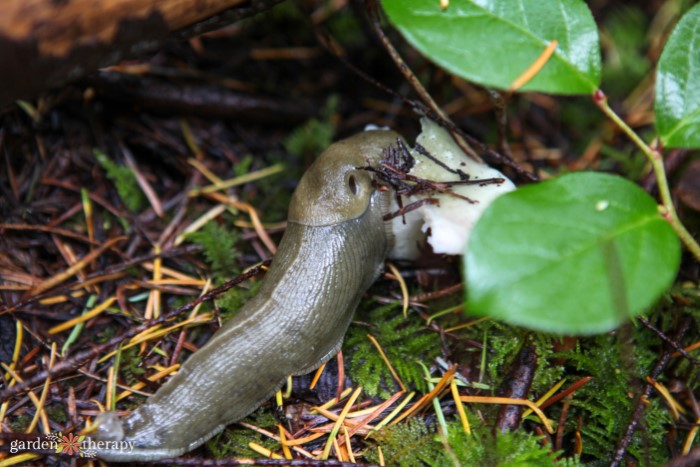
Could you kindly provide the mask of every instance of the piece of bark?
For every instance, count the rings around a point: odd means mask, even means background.
[[[233,21],[241,16],[223,14],[241,8],[244,14],[254,14],[264,6],[268,8],[282,0],[8,0],[3,2],[0,22],[0,107],[15,100],[36,97],[40,92],[78,78],[101,67],[114,64],[123,59],[139,57],[156,50],[176,31],[203,31],[207,28],[192,28],[196,24],[211,22],[211,18],[224,17]]]
[[[526,399],[532,383],[537,366],[537,354],[534,344],[525,344],[515,359],[511,372],[504,380],[500,388],[499,395],[502,397],[507,397],[517,399]],[[499,412],[495,427],[495,430],[499,432],[506,432],[514,430],[519,427],[524,407],[520,405],[503,405]]]

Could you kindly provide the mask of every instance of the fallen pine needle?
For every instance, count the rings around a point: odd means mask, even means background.
[[[186,238],[188,234],[198,231],[207,223],[211,220],[216,218],[226,210],[226,206],[223,204],[218,204],[209,210],[197,219],[194,221],[177,236],[174,242],[174,246],[179,246]]]
[[[399,284],[402,295],[402,311],[404,318],[406,318],[409,304],[409,295],[407,286],[405,281],[398,269],[391,262],[387,262],[387,266],[395,277]]]
[[[482,322],[491,319],[487,317],[483,317],[466,323],[445,329],[444,332],[448,333],[451,332],[462,329],[468,328],[477,324],[481,323]]]
[[[212,172],[203,164],[196,159],[190,158],[186,161],[195,168],[207,178],[211,182],[215,184],[223,183],[223,180],[221,179]]]
[[[550,421],[538,407],[532,402],[528,400],[503,397],[477,396],[460,396],[460,398],[463,402],[472,403],[503,404],[501,405],[522,405],[531,408],[535,412],[542,422],[549,434],[555,433]]]
[[[292,455],[288,445],[287,446],[287,441],[285,431],[282,425],[278,424],[278,428],[279,432],[280,442],[284,456],[285,459],[292,459]]]
[[[159,318],[161,313],[161,291],[156,288],[150,291],[149,302],[152,306],[146,308],[145,319]],[[160,245],[156,244],[154,246],[154,254],[158,256],[153,260],[153,280],[156,281],[162,279],[162,258],[160,257],[161,251]]]
[[[551,388],[541,397],[535,402],[536,407],[541,407],[543,403],[551,397],[559,390],[566,380],[566,378],[564,378],[558,382]],[[530,408],[523,412],[521,419],[524,419],[533,412]]]
[[[196,279],[185,274],[181,272],[164,266],[161,266],[161,274],[169,276],[175,279],[180,279],[184,281],[197,281],[201,279]],[[142,267],[148,271],[152,272],[154,268],[154,263],[150,262],[142,263]]]
[[[44,298],[39,300],[40,305],[52,305],[66,302],[72,298],[79,298],[85,295],[85,290],[78,290],[70,293],[69,296],[65,295],[58,295],[51,297]]]
[[[164,211],[160,200],[157,194],[145,176],[141,172],[129,149],[120,143],[120,148],[126,164],[131,170],[135,177],[138,184],[149,203],[158,217],[163,218],[164,216]]]
[[[353,435],[358,431],[366,429],[370,430],[375,428],[369,426],[369,423],[381,414],[384,410],[390,406],[404,394],[403,392],[397,392],[388,399],[377,406],[366,410],[371,410],[371,412],[358,422],[355,426],[350,429],[349,436]],[[364,414],[365,410],[361,411],[357,411]]]
[[[15,465],[24,463],[37,458],[42,457],[38,454],[26,453],[22,453],[4,460],[0,460],[0,467],[9,467]]]
[[[679,412],[684,415],[686,415],[686,411],[680,404],[671,394],[666,387],[662,384],[654,380],[647,376],[646,381],[654,387],[662,396],[665,399],[671,410],[673,419],[678,422],[679,416]]]
[[[9,370],[14,371],[18,364],[23,341],[24,331],[21,320],[17,319],[16,322],[16,337],[12,360],[9,366]],[[8,401],[3,402],[0,406],[0,425],[4,421],[5,415],[10,402]],[[6,387],[13,387],[17,381],[11,377],[10,371],[8,373],[4,375],[4,381],[8,382]]]
[[[35,415],[34,416],[25,433],[32,433],[38,424],[40,417],[41,419],[44,433],[47,434],[51,432],[47,416],[44,409],[45,404],[51,382],[51,378],[47,377],[44,384]],[[49,370],[54,367],[57,350],[57,345],[54,341],[51,346],[51,352],[49,364]]]
[[[302,445],[315,440],[325,435],[326,434],[322,432],[318,432],[303,438],[293,439],[286,440],[286,445],[291,447],[296,446]]]
[[[700,427],[700,418],[698,418],[693,426],[690,430],[685,441],[682,452],[683,455],[687,455],[692,447],[696,437],[698,430]]]
[[[9,373],[11,377],[19,383],[23,383],[23,379],[17,375],[15,371],[11,370],[4,362],[0,362],[0,366],[1,366]],[[36,396],[33,391],[29,390],[27,393],[27,395],[32,402],[37,408],[37,410],[43,413],[40,409],[41,405],[39,400]],[[48,419],[42,419],[42,424],[48,427]],[[45,412],[43,416],[45,417]]]
[[[283,164],[279,163],[269,167],[242,175],[234,178],[200,188],[195,188],[188,193],[188,196],[193,197],[198,195],[201,193],[213,193],[218,191],[222,191],[235,186],[239,186],[248,183],[282,172],[285,168]]]
[[[112,305],[116,301],[116,297],[109,297],[109,298],[99,305],[91,310],[77,317],[67,321],[59,325],[52,327],[49,331],[50,335],[56,334],[71,328],[80,323],[87,321],[100,314]]]
[[[449,384],[453,377],[456,371],[457,365],[453,365],[443,376],[441,379],[431,391],[420,398],[414,406],[413,406],[392,422],[392,425],[397,423],[404,419],[413,415],[420,410],[421,410],[430,403],[436,397],[441,393],[445,386]]]
[[[148,381],[155,382],[175,372],[180,368],[180,364],[176,364],[161,370],[146,378]],[[146,386],[146,383],[142,382],[138,382],[129,387],[132,390],[125,390],[118,394],[115,400],[119,401],[127,397],[135,392],[138,392]]]
[[[249,448],[258,453],[268,458],[275,459],[285,459],[281,456],[262,446],[258,444],[253,442],[248,443]]]
[[[381,429],[392,421],[403,409],[413,398],[415,396],[415,392],[410,392],[406,397],[396,408],[379,423],[371,431],[377,431]]]
[[[276,246],[267,233],[254,207],[248,203],[236,200],[219,193],[212,193],[207,196],[223,204],[227,204],[247,213],[256,233],[261,240],[272,254],[275,254],[277,250]]]
[[[449,432],[448,431],[447,423],[439,400],[439,393],[437,397],[432,398],[432,404],[436,415],[439,426],[438,427],[438,431],[445,433]],[[431,391],[433,390],[435,386],[430,380],[430,371],[428,367],[423,364],[420,360],[419,363],[423,370],[425,375],[425,378],[428,382],[428,386]],[[450,386],[454,381],[453,377],[450,382]]]
[[[467,417],[462,401],[461,401],[455,378],[450,382],[450,386],[452,394],[465,434],[469,436],[471,435],[471,431],[470,424]]]
[[[341,394],[339,398],[340,399],[335,399],[335,398],[328,401],[322,405],[314,408],[314,410],[318,408],[319,409],[328,409],[333,406],[337,404],[338,402],[346,397],[351,393],[353,389],[350,387],[344,390]]]
[[[317,370],[309,386],[309,390],[313,390],[319,380],[321,375],[325,369],[326,365],[324,362]]]
[[[434,320],[440,317],[445,315],[454,313],[463,309],[464,305],[460,304],[437,312],[429,316],[426,322],[426,326],[430,325]]]
[[[244,427],[254,431],[263,435],[280,443],[280,437],[269,431],[248,423],[244,422],[238,422],[238,424]],[[289,440],[287,444],[296,452],[308,458],[313,459],[315,458],[311,453],[303,449],[296,446],[298,440]],[[319,437],[323,435],[321,434]]]
[[[321,415],[327,418],[335,423],[340,419],[340,415],[333,412],[329,410],[320,408],[321,407],[315,407],[314,410]],[[361,423],[360,421],[356,421],[350,416],[346,416],[344,420],[346,424],[353,427]],[[326,425],[314,428],[312,429],[318,432],[331,432],[333,428]]]
[[[694,350],[700,348],[700,341],[698,341],[682,349],[685,350],[683,351],[689,352]],[[677,351],[672,354],[672,358],[680,357],[682,354]]]
[[[346,455],[345,457],[344,452],[338,443],[338,441],[337,437],[333,437],[332,440],[332,446],[335,450],[337,459],[341,462],[344,462],[346,459]]]
[[[391,364],[382,348],[377,341],[372,335],[368,334],[368,337],[378,350],[380,354],[392,375],[397,382],[400,386],[403,392],[407,392],[406,387],[400,378]]]
[[[331,448],[340,428],[352,406],[362,391],[362,387],[360,385],[354,392],[350,397],[347,402],[345,406],[338,417],[338,419],[335,424],[323,451],[321,458],[323,460],[327,460],[329,456]]]
[[[210,312],[187,319],[170,327],[160,329],[162,325],[156,325],[142,332],[130,340],[128,344],[122,346],[122,350],[124,350],[147,341],[159,338],[177,329],[187,326],[192,326],[205,323],[211,320],[213,316]],[[98,359],[98,363],[101,363],[115,355],[117,351],[115,350]]]
[[[345,446],[348,456],[348,460],[353,463],[357,462],[355,460],[353,451],[351,443],[351,436],[348,432],[346,427],[344,425],[343,428],[343,434],[345,442]]]
[[[120,237],[116,237],[109,240],[97,249],[87,254],[80,260],[61,273],[58,274],[36,285],[25,294],[27,296],[32,296],[37,295],[67,280],[79,272],[119,241],[126,239],[127,237],[122,236]]]

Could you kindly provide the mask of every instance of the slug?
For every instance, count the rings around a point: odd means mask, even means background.
[[[98,457],[110,461],[147,461],[178,456],[199,446],[230,424],[248,415],[274,394],[289,375],[305,374],[320,366],[338,352],[354,312],[362,296],[380,273],[386,256],[393,243],[391,224],[383,221],[383,216],[390,211],[392,193],[376,189],[371,173],[358,167],[379,164],[383,150],[401,137],[392,131],[379,130],[364,132],[333,144],[312,164],[300,181],[290,203],[287,228],[269,270],[264,278],[258,293],[200,349],[186,361],[178,372],[140,407],[121,421],[114,412],[101,413],[96,419],[97,429],[91,436],[93,442],[102,441],[96,449]],[[116,446],[115,441],[128,448],[101,449],[100,445]]]

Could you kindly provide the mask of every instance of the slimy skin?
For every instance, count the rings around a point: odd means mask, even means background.
[[[370,172],[356,169],[369,164],[378,165],[383,149],[395,142],[399,135],[390,131],[368,131],[333,144],[312,165],[304,175],[291,200],[287,229],[258,293],[200,349],[191,356],[177,373],[139,408],[122,421],[113,413],[102,414],[97,418],[98,430],[92,436],[93,440],[134,442],[133,450],[97,450],[98,457],[110,461],[146,461],[178,456],[197,447],[222,430],[227,425],[248,415],[274,394],[289,375],[305,374],[323,364],[339,351],[345,333],[360,299],[379,274],[393,241],[389,226],[382,218],[390,209],[391,193],[375,189]]]

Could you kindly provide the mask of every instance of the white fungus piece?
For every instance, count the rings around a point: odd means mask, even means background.
[[[427,241],[435,253],[441,254],[458,255],[464,254],[472,230],[481,214],[498,196],[515,189],[515,185],[499,171],[483,163],[476,162],[461,150],[447,131],[429,119],[421,118],[422,130],[416,141],[432,155],[452,169],[459,169],[470,176],[470,180],[481,180],[491,178],[501,178],[505,180],[502,184],[470,185],[457,185],[450,187],[452,191],[475,201],[474,203],[443,193],[422,194],[403,198],[404,206],[428,197],[439,199],[439,204],[425,205],[405,215],[406,225],[401,216],[394,218],[392,227],[395,234],[395,244],[389,256],[394,259],[415,259],[420,251],[420,244],[426,240],[426,233],[430,231]],[[425,179],[438,182],[458,181],[460,176],[445,169],[419,153],[414,149],[410,151],[416,162],[409,174]],[[399,209],[396,205],[391,210]]]

